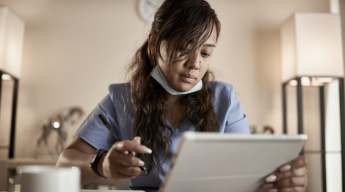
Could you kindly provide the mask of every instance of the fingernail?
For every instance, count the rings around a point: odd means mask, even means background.
[[[146,148],[146,153],[151,154],[152,152],[152,150],[148,148]]]
[[[278,190],[276,189],[270,189],[269,192],[278,192]]]
[[[266,178],[266,182],[272,182],[276,180],[276,176],[274,175],[270,175],[270,176]]]
[[[266,184],[262,186],[267,189],[274,187],[273,186],[275,185],[271,184]]]
[[[134,140],[139,139],[140,141],[141,137],[137,136],[138,137],[134,137]]]
[[[119,142],[117,145],[118,148],[120,148],[124,146],[123,142]]]
[[[280,171],[283,172],[287,171],[291,169],[291,165],[288,164],[280,168]]]
[[[139,162],[139,166],[144,166],[145,163],[144,162],[140,160]]]

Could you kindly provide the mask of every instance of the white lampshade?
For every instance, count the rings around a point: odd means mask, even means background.
[[[297,77],[343,77],[344,73],[343,64],[343,57],[341,31],[341,27],[340,16],[337,14],[323,13],[294,13],[294,15],[285,22],[281,30],[281,39],[282,79],[283,83]]]
[[[24,35],[24,27],[25,25],[23,20],[18,16],[8,7],[4,5],[0,5],[0,70],[13,76],[17,78],[20,78],[20,73],[22,58],[23,41]]]

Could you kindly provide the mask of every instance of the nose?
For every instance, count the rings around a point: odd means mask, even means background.
[[[198,70],[200,67],[201,63],[201,59],[199,55],[198,53],[198,55],[194,62],[188,62],[189,66],[188,64],[187,68],[195,70]]]

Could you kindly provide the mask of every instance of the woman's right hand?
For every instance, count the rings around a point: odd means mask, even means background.
[[[135,137],[132,142],[128,140],[117,142],[112,146],[108,153],[103,154],[102,158],[100,160],[97,168],[100,174],[101,174],[110,180],[114,180],[131,179],[136,177],[143,172],[138,166],[144,166],[144,162],[139,159],[133,155],[128,153],[130,150],[134,155],[135,153],[146,154],[146,153],[151,154],[152,150],[143,145],[140,144],[140,137]]]

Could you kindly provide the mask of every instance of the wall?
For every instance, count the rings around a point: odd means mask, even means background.
[[[124,82],[124,69],[130,58],[136,49],[147,36],[149,24],[145,23],[140,17],[137,10],[138,1],[132,0],[33,0],[29,1],[21,0],[0,0],[0,4],[7,4],[25,20],[26,24],[23,61],[20,83],[17,120],[17,125],[15,157],[29,157],[34,156],[35,144],[41,133],[40,123],[48,116],[53,115],[70,106],[82,106],[86,113],[90,113],[95,106],[107,93],[107,86],[112,83]],[[329,0],[209,0],[211,4],[215,9],[222,24],[222,32],[211,67],[218,75],[217,79],[234,85],[241,101],[242,107],[248,118],[249,124],[262,125],[268,124],[275,128],[277,133],[281,133],[282,123],[280,68],[280,33],[279,28],[282,22],[295,11],[327,12],[329,8]],[[81,122],[69,129],[70,134],[68,139],[71,140],[75,131]]]

